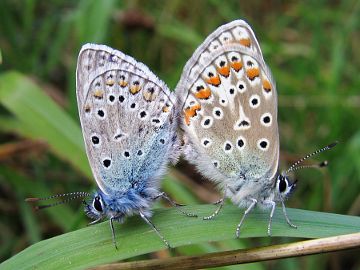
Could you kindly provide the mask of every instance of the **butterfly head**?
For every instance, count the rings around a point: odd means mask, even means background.
[[[276,181],[275,192],[278,196],[278,198],[282,199],[286,199],[294,190],[296,186],[297,181],[291,181],[287,175],[287,173],[301,169],[308,168],[320,168],[325,167],[328,165],[327,161],[324,161],[318,164],[308,165],[299,165],[303,162],[309,158],[322,152],[325,151],[329,150],[334,147],[337,143],[337,141],[326,146],[311,153],[300,159],[290,166],[290,168],[278,175]]]
[[[277,197],[283,200],[287,198],[295,190],[297,181],[291,181],[287,175],[283,173],[282,173],[277,176],[275,190],[275,194],[277,194]]]
[[[84,201],[85,206],[84,210],[87,216],[95,220],[102,219],[107,216],[106,215],[107,211],[107,206],[103,198],[103,193],[98,191],[93,194],[93,195],[92,199],[88,202]]]

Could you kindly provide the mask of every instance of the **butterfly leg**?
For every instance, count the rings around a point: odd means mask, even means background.
[[[114,245],[116,249],[118,249],[117,246],[116,240],[115,237],[115,232],[113,224],[114,217],[111,217],[110,220],[110,226],[112,234],[112,240]]]
[[[292,223],[288,217],[286,210],[286,208],[283,200],[281,199],[283,213],[285,217],[286,221],[290,227],[297,228],[297,226]]]
[[[223,207],[226,195],[227,185],[224,190],[224,194],[223,194],[222,198],[212,204],[217,205],[219,205],[217,209],[216,209],[214,213],[209,216],[203,217],[203,220],[210,220],[214,218],[218,215],[222,208]]]
[[[101,221],[102,219],[103,218],[98,218],[98,219],[91,221],[93,222],[88,223],[88,226],[93,225]]]
[[[183,206],[185,205],[181,204],[180,204],[176,202],[171,199],[170,198],[165,192],[161,192],[161,193],[157,195],[154,199],[155,200],[161,197],[162,198],[166,200],[176,209],[182,214],[189,217],[197,217],[197,215],[192,213],[188,213],[183,211],[178,207]]]
[[[276,206],[276,203],[273,201],[268,201],[267,203],[271,205],[271,210],[269,219],[268,228],[267,230],[268,236],[271,236],[271,230],[272,220]]]
[[[171,248],[171,247],[168,242],[162,235],[160,232],[151,221],[150,219],[145,216],[142,212],[139,212],[140,215],[143,220],[153,229],[162,240],[169,249]]]
[[[203,220],[210,220],[214,218],[218,215],[224,204],[225,198],[225,194],[221,199],[213,203],[215,205],[219,205],[217,209],[216,209],[214,213],[209,216],[203,217]]]
[[[253,209],[257,203],[257,200],[252,198],[252,202],[249,207],[245,210],[243,215],[237,227],[236,232],[236,237],[239,238],[240,229],[242,225],[245,218],[248,214]]]

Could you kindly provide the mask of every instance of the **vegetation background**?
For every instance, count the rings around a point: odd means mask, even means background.
[[[79,202],[35,213],[24,201],[24,197],[41,196],[74,191],[90,191],[95,187],[82,145],[75,94],[75,71],[77,55],[82,44],[89,42],[105,44],[118,49],[144,63],[174,90],[185,63],[204,38],[220,25],[239,18],[245,19],[253,27],[262,48],[264,56],[276,79],[279,98],[279,121],[281,141],[281,167],[286,168],[290,163],[308,153],[336,140],[341,142],[336,148],[318,157],[319,161],[327,158],[330,167],[321,171],[307,170],[297,172],[296,177],[299,181],[298,189],[288,203],[290,207],[343,214],[360,215],[360,125],[359,121],[360,99],[359,91],[360,83],[360,1],[256,1],[188,1],[174,0],[170,1],[60,0],[49,1],[29,0],[1,0],[0,5],[0,48],[1,52],[0,83],[6,85],[5,79],[23,79],[14,83],[24,88],[8,89],[0,95],[0,261],[5,260],[28,246],[41,240],[86,226],[89,221],[85,216]],[[210,183],[203,179],[186,162],[182,161],[176,167],[171,169],[164,182],[164,190],[179,202],[194,203],[209,203],[220,197]],[[358,250],[246,265],[245,269],[359,269]],[[268,239],[239,240],[238,246],[230,246],[225,243],[211,243],[210,251],[259,245],[269,243]],[[199,251],[194,245],[170,251],[162,251],[142,258],[189,254]],[[25,89],[29,85],[25,77],[37,84],[50,99],[31,94]],[[11,70],[17,71],[26,76],[4,77]],[[71,125],[65,126],[59,108],[66,112],[66,121],[70,120]],[[46,119],[40,119],[41,110],[46,110]],[[81,145],[81,147],[71,147],[71,143]],[[51,100],[58,105],[52,107]]]

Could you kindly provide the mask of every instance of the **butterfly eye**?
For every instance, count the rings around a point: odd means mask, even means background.
[[[97,196],[94,198],[93,205],[93,206],[95,209],[96,210],[99,212],[102,212],[103,211],[102,206],[101,200],[99,196]]]
[[[285,177],[281,176],[280,176],[278,184],[278,189],[280,193],[282,193],[286,191],[287,189],[288,183]]]
[[[279,190],[281,193],[285,191],[287,187],[286,181],[285,180],[281,180],[283,181],[280,181],[279,186]]]

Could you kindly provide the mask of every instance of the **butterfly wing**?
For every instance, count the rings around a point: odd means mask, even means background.
[[[260,179],[267,179],[271,181],[275,174],[278,166],[279,144],[277,120],[277,98],[276,87],[269,70],[264,61],[259,45],[253,32],[248,24],[241,20],[237,20],[220,27],[207,37],[203,44],[201,44],[187,63],[184,69],[180,80],[176,88],[176,92],[183,105],[182,111],[183,127],[187,144],[185,155],[188,160],[197,166],[200,172],[216,182],[231,185],[242,180],[258,181]]]
[[[169,160],[177,156],[178,140],[176,132],[177,124],[177,112],[174,105],[176,99],[164,83],[155,76],[145,65],[122,53],[104,45],[86,44],[82,48],[79,54],[77,68],[76,89],[79,113],[87,154],[94,177],[100,189],[106,194],[121,193],[125,192],[131,187],[142,185],[157,188],[159,178],[163,173]]]

